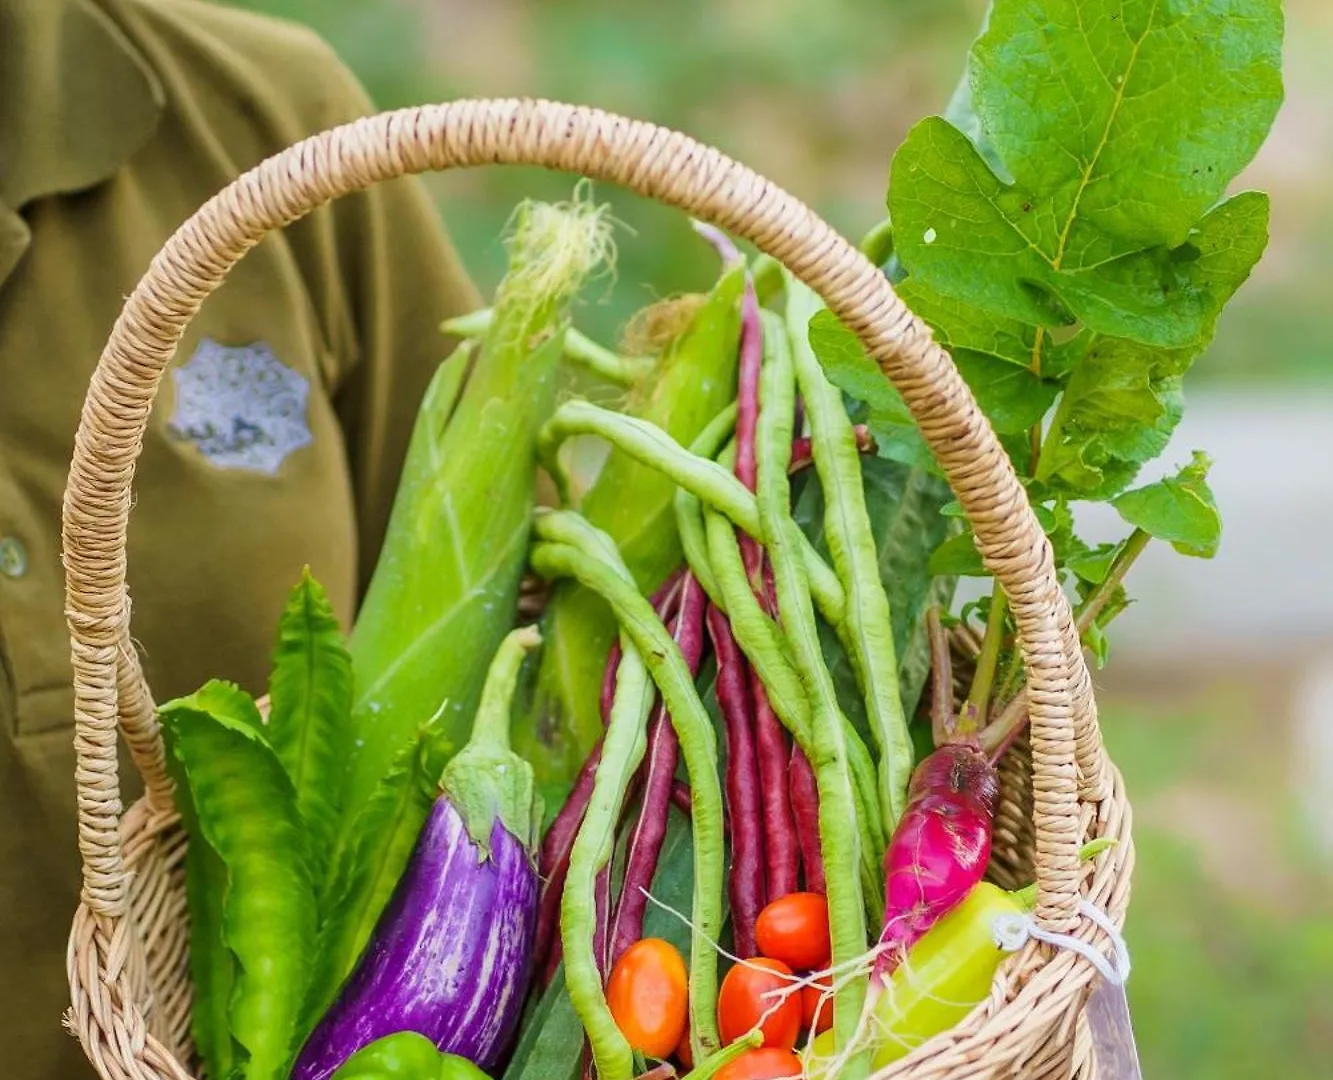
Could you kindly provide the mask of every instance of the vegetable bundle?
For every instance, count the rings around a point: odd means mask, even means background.
[[[1003,760],[1027,724],[1024,662],[1003,593],[957,603],[957,579],[988,576],[960,512],[901,400],[853,335],[788,271],[700,225],[723,265],[709,291],[647,308],[619,354],[577,334],[568,315],[577,290],[611,255],[608,219],[582,192],[569,205],[520,207],[496,304],[447,327],[467,340],[441,369],[423,405],[374,585],[346,642],[309,576],[295,588],[279,631],[267,718],[247,694],[220,682],[162,708],[187,830],[196,1042],[210,1077],[455,1076],[471,1063],[506,1080],[621,1080],[682,1070],[733,1080],[868,1076],[959,1021],[985,997],[1006,954],[999,926],[1029,917],[1035,890],[1003,891],[987,880]],[[1253,192],[1218,201],[1261,142],[1279,100],[1280,13],[1269,0],[1161,9],[1147,0],[1111,3],[996,0],[949,115],[920,123],[894,157],[887,220],[862,245],[950,351],[1003,444],[1051,543],[1086,648],[1102,664],[1130,565],[1155,538],[1202,558],[1216,551],[1221,527],[1199,452],[1174,476],[1134,488],[1140,468],[1163,453],[1183,410],[1182,379],[1265,246],[1266,198]],[[1076,535],[1076,505],[1110,501],[1129,527],[1120,543],[1091,545]],[[555,389],[566,364],[623,392],[618,409]],[[1037,38],[1068,75],[1056,82],[1028,51]],[[519,602],[524,571],[546,598],[535,612]],[[608,455],[589,476],[571,450],[593,446]],[[552,479],[559,505],[536,506],[540,471]]]

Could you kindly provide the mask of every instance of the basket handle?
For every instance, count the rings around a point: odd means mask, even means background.
[[[119,825],[121,806],[116,745],[118,717],[152,799],[165,808],[171,792],[151,698],[132,646],[126,574],[126,540],[133,474],[155,393],[188,323],[235,263],[266,235],[340,196],[404,174],[493,163],[538,165],[614,182],[742,236],[792,269],[854,331],[904,398],[972,524],[980,552],[1009,599],[1028,673],[1033,757],[1039,920],[1056,930],[1073,925],[1079,880],[1080,794],[1098,797],[1105,789],[1105,766],[1088,672],[1067,601],[1056,579],[1051,548],[1004,451],[947,354],[899,300],[882,272],[801,202],[740,164],[676,132],[591,109],[543,101],[465,100],[378,114],[316,135],[262,162],[210,199],[166,242],[124,306],[91,380],[76,439],[63,507],[63,540],[75,697],[79,843],[83,866],[83,899],[95,913],[116,917],[126,908],[127,882]]]

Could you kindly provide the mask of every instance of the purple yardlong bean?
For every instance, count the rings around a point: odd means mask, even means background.
[[[799,745],[793,745],[788,774],[791,800],[797,837],[801,848],[806,891],[825,894],[825,883],[818,827],[819,802],[816,778],[812,767]]]
[[[757,767],[752,726],[753,705],[743,658],[724,613],[710,604],[706,620],[717,659],[717,697],[724,720],[727,749],[726,785],[732,854],[729,890],[735,954],[744,960],[756,956],[755,922],[766,901]]]
[[[644,794],[639,818],[629,842],[622,886],[611,928],[610,961],[613,966],[623,952],[641,937],[647,898],[644,891],[651,888],[665,837],[678,757],[678,740],[664,705],[659,701],[652,721],[644,767]],[[702,589],[692,575],[686,575],[680,588],[678,614],[672,626],[673,638],[679,647],[691,674],[697,675],[703,654],[704,616],[707,601]]]
[[[797,890],[801,855],[788,788],[788,748],[784,730],[772,709],[761,681],[755,672],[746,665],[754,706],[756,755],[762,796],[761,801],[766,872],[766,896],[772,901]]]
[[[539,877],[541,888],[534,948],[534,970],[541,972],[544,986],[558,962],[548,964],[551,954],[559,952],[559,925],[560,899],[567,873],[569,858],[575,837],[582,822],[593,790],[596,770],[601,756],[600,741],[589,754],[565,803],[557,814],[543,839],[539,855]]]

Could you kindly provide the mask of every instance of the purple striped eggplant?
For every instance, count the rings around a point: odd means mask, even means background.
[[[534,627],[512,632],[494,656],[468,745],[446,766],[435,801],[406,868],[366,948],[334,1003],[302,1046],[291,1080],[326,1080],[357,1051],[386,1036],[403,1031],[419,1033],[444,1052],[468,1059],[484,1070],[493,1068],[507,1049],[518,1024],[531,974],[538,891],[534,850],[541,817],[531,767],[511,751],[508,739],[510,704],[525,651],[541,640]]]

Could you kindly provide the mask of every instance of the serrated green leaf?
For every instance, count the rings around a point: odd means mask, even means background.
[[[1193,358],[1193,350],[1164,351],[1121,339],[1086,335],[1082,355],[1069,378],[1043,447],[1037,477],[1053,489],[1073,493],[1085,499],[1105,499],[1119,492],[1133,480],[1142,465],[1163,451],[1182,414],[1181,377]]]
[[[270,683],[269,739],[294,785],[300,817],[309,835],[312,873],[321,893],[326,885],[330,854],[341,811],[343,783],[351,738],[352,676],[351,659],[327,594],[307,569],[290,594],[279,624],[278,640]]]
[[[404,870],[433,805],[441,760],[446,757],[427,730],[400,752],[355,819],[335,860],[317,951],[313,959],[313,974],[303,1016],[308,1028],[323,1014],[360,957],[396,884]]]
[[[947,539],[936,547],[930,557],[928,565],[931,573],[938,575],[969,576],[988,576],[989,572],[985,567],[975,543],[973,532],[969,529]]]
[[[912,311],[932,328],[938,342],[952,351],[960,349],[1000,358],[1025,367],[1031,367],[1036,340],[1036,328],[1019,320],[998,315],[975,306],[970,302],[940,293],[915,278],[909,277],[894,287],[897,294]]]
[[[1065,563],[1080,581],[1095,585],[1104,581],[1111,566],[1122,549],[1124,544],[1107,543],[1092,547],[1084,547],[1066,557]]]
[[[893,159],[889,207],[897,225],[898,251],[912,281],[1002,316],[1041,326],[1062,326],[1078,321],[1099,332],[1168,348],[1206,343],[1222,306],[1244,280],[1266,244],[1266,199],[1253,193],[1237,197],[1203,218],[1176,246],[1144,248],[1107,238],[1100,249],[1073,259],[1042,214],[1049,211],[1032,192],[1004,185],[985,164],[965,136],[940,118],[928,118],[914,127]]]
[[[1060,387],[1053,381],[1043,379],[1028,369],[991,355],[958,349],[953,355],[955,363],[997,433],[1014,435],[1024,432],[1041,421],[1055,400]]]
[[[222,712],[209,712],[199,706],[204,699],[218,699],[220,683],[208,693],[170,703],[159,710],[170,748],[185,782],[181,797],[189,800],[199,831],[225,868],[226,882],[222,916],[223,941],[236,958],[237,970],[229,1008],[231,1032],[250,1056],[245,1075],[252,1080],[274,1080],[284,1077],[298,1046],[298,1014],[309,983],[311,955],[315,944],[316,901],[304,834],[296,805],[296,794],[283,767],[259,730]]]
[[[957,91],[949,114],[964,131],[937,117],[918,124],[894,159],[889,199],[898,256],[909,275],[949,296],[1028,323],[1058,325],[1078,320],[1100,332],[1173,347],[1204,342],[1225,299],[1245,275],[1233,266],[1223,279],[1199,264],[1200,251],[1244,234],[1249,264],[1258,233],[1251,206],[1236,207],[1221,219],[1200,221],[1261,145],[1281,101],[1282,15],[1279,0],[1227,0],[1206,4],[1164,4],[1154,0],[998,0],[969,58],[967,85]]]
[[[1114,507],[1126,521],[1156,538],[1168,541],[1180,554],[1210,559],[1218,550],[1221,534],[1221,517],[1206,479],[1211,463],[1205,454],[1195,452],[1192,461],[1174,476],[1125,493],[1113,500]]]
[[[1283,21],[1280,0],[1217,0],[1177,3],[1156,0],[997,0],[970,57],[971,104],[997,154],[1021,186],[1042,196],[1031,212],[1037,244],[1052,259],[1063,253],[1065,270],[1083,269],[1129,250],[1182,244],[1194,223],[1221,198],[1232,178],[1255,156],[1280,106]]]

